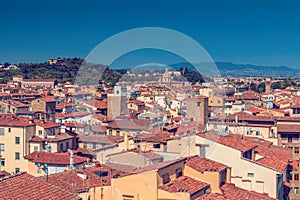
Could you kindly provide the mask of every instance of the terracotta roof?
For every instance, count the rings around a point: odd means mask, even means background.
[[[300,122],[300,117],[288,117],[284,116],[286,117],[276,117],[274,118],[278,121],[289,121],[296,122]]]
[[[210,193],[206,195],[203,195],[195,199],[196,200],[245,200],[243,199],[234,199],[226,198],[223,194],[215,193]]]
[[[107,128],[106,127],[99,124],[95,124],[90,126],[92,131],[96,133],[106,133]]]
[[[13,114],[0,114],[0,126],[4,126],[19,127],[23,127],[32,126],[34,125],[31,119],[30,118],[20,117]]]
[[[280,133],[300,133],[300,124],[277,124],[277,132]]]
[[[4,92],[0,92],[0,96],[3,96],[1,97],[6,96],[11,96],[9,94]]]
[[[38,142],[38,143],[46,141],[44,139],[37,136],[32,137],[29,141],[30,142]]]
[[[55,98],[57,97],[52,96],[48,96],[46,97],[45,97],[39,99],[45,102],[50,102],[48,103],[52,102],[56,102]]]
[[[66,191],[71,192],[75,191],[80,193],[86,191],[90,188],[98,187],[104,185],[102,186],[107,186],[111,184],[111,179],[109,173],[110,173],[110,169],[106,166],[100,167],[94,166],[96,167],[89,167],[85,169],[78,169],[52,174],[48,176],[48,182],[54,186],[61,188]],[[82,174],[84,176],[80,177],[78,174]],[[45,178],[43,177],[39,177],[39,179]],[[81,177],[86,176],[86,179]],[[100,172],[104,172],[101,175]]]
[[[66,133],[62,133],[58,134],[53,136],[55,137],[50,137],[52,136],[48,137],[47,135],[47,138],[45,140],[49,142],[55,142],[71,139],[73,139],[75,136],[70,135]]]
[[[116,129],[133,130],[141,130],[145,128],[150,124],[150,120],[132,119],[122,119],[120,120],[116,120],[112,122],[109,122],[107,126],[109,128]]]
[[[289,164],[291,164],[292,160],[292,150],[291,150],[287,148],[283,148],[278,146],[272,145],[272,143],[263,139],[259,138],[251,137],[243,137],[244,139],[252,142],[258,145],[255,149],[255,155],[259,154],[258,155],[262,157],[258,159],[255,162],[271,169],[273,169],[283,173]]]
[[[223,164],[217,162],[206,158],[202,158],[198,156],[194,156],[189,158],[186,160],[186,165],[192,168],[201,173],[208,172],[218,172],[223,170],[227,168],[227,166]]]
[[[79,134],[79,138],[81,142],[94,143],[108,144],[112,144],[114,143],[110,140],[109,140],[108,136],[104,135],[94,134]]]
[[[268,146],[264,145],[260,145],[254,150],[260,155],[264,157],[262,158],[257,160],[256,162],[269,168],[274,169],[283,173],[289,164],[292,160],[292,151],[287,149],[282,148],[273,146],[274,145]]]
[[[134,141],[143,141],[159,143],[165,143],[169,140],[170,140],[171,137],[169,133],[163,133],[149,134],[145,134],[147,133],[139,135],[134,138]]]
[[[100,101],[98,100],[82,100],[82,102],[95,107],[98,109],[106,109],[107,107],[107,102]]]
[[[34,120],[35,124],[42,127],[46,129],[53,128],[55,128],[60,127],[60,124],[50,121],[46,120],[48,121],[40,120]]]
[[[258,200],[275,200],[275,199],[270,197],[266,194],[263,194],[252,191],[250,191],[237,187],[233,184],[229,183],[225,183],[221,188],[222,191],[224,196],[226,196],[226,199],[239,200],[253,199]]]
[[[112,120],[114,119],[105,115],[99,114],[97,114],[94,116],[91,117],[94,118],[100,121],[105,123],[110,122],[114,121]]]
[[[0,199],[13,199],[24,200],[28,199],[51,200],[55,200],[59,198],[69,200],[79,199],[79,196],[73,194],[69,191],[64,190],[58,187],[54,187],[51,183],[44,181],[44,178],[39,180],[33,176],[23,172],[22,173],[18,173],[12,176],[10,176],[0,179]]]
[[[192,195],[204,189],[206,189],[210,188],[210,185],[201,181],[191,178],[187,176],[182,176],[178,178],[170,181],[170,182],[159,187],[159,189],[160,189],[173,193],[181,192],[190,193],[192,197]]]
[[[272,116],[255,116],[250,114],[246,112],[237,112],[239,113],[232,114],[227,117],[226,120],[235,120],[236,116],[238,116],[238,120],[241,121],[241,120],[244,121],[267,121],[271,122],[275,120],[274,119]]]
[[[189,98],[185,100],[188,102],[202,102],[205,100],[203,99],[208,99],[208,97],[201,95],[199,95],[193,98]]]
[[[15,106],[13,107],[20,108],[29,107],[29,105],[27,105],[18,101],[14,100],[8,100],[6,101],[2,101],[2,102],[7,104],[8,105]]]
[[[119,136],[107,135],[108,139],[114,143],[119,143],[124,141],[124,137],[123,136]],[[129,140],[131,137],[128,137]]]
[[[76,127],[81,128],[83,128],[87,125],[83,123],[69,122],[65,122],[63,125],[67,127],[78,128]]]
[[[236,137],[232,134],[227,135],[229,136],[224,136],[218,135],[216,131],[210,131],[208,132],[196,134],[199,136],[204,138],[215,142],[221,144],[238,150],[242,152],[245,152],[258,146],[258,145],[252,142],[244,140],[238,137]]]
[[[66,152],[62,153],[58,153],[42,152],[34,152],[24,157],[29,160],[30,160],[35,163],[43,163],[61,165],[69,165],[70,163],[70,153]],[[86,162],[86,158],[75,155],[74,156],[74,164],[78,164]]]
[[[71,112],[66,114],[60,113],[55,113],[55,118],[65,119],[70,118],[82,117],[84,116],[91,115],[91,113],[89,112]]]

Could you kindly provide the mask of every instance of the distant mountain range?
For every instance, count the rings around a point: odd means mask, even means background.
[[[229,62],[214,62],[217,67],[220,73],[223,77],[229,76],[248,77],[264,77],[268,76],[275,77],[300,77],[300,69],[291,68],[286,66],[263,66],[248,64],[236,64]],[[183,67],[191,69],[196,69],[193,67],[195,66],[196,68],[207,71],[212,70],[213,66],[214,66],[213,63],[204,62],[202,63],[198,63],[193,65],[189,63],[183,62],[179,63],[178,63],[170,65],[173,69],[177,70]]]

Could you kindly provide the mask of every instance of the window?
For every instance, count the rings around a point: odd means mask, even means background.
[[[134,196],[132,195],[122,195],[123,199],[124,200],[133,200],[134,198]]]
[[[199,101],[198,103],[197,101],[197,105],[199,108],[201,103]]]
[[[0,128],[0,135],[4,135],[4,128]]]
[[[177,168],[176,171],[176,178],[178,178],[182,176],[183,175],[182,172],[182,168]]]
[[[15,160],[20,160],[20,153],[19,152],[15,152]]]
[[[52,147],[50,146],[46,146],[46,150],[47,152],[51,152],[52,151]]]
[[[109,135],[112,135],[112,130],[109,130]]]
[[[15,144],[20,144],[20,137],[15,137]]]
[[[38,146],[34,146],[34,151],[39,151],[38,148]]]
[[[162,175],[163,183],[164,184],[168,183],[170,180],[169,174],[167,173],[166,173]]]
[[[8,128],[8,132],[10,133],[11,132],[11,128]]]
[[[69,142],[66,142],[66,149],[69,149]]]
[[[299,147],[295,147],[294,149],[294,153],[297,154],[299,154]]]
[[[159,150],[160,146],[160,143],[154,143],[153,146],[153,148],[158,148]]]
[[[256,131],[256,136],[259,136],[260,135],[260,131]]]
[[[42,130],[40,130],[38,131],[39,135],[42,135]]]
[[[292,136],[290,135],[288,135],[288,143],[291,143],[292,141]]]
[[[299,187],[294,187],[294,192],[295,194],[299,194]]]
[[[116,131],[116,136],[120,136],[120,131],[118,131],[120,130]]]
[[[248,173],[248,175],[247,176],[251,178],[254,178],[254,173]]]
[[[299,174],[294,174],[294,180],[297,181],[299,180]]]
[[[87,148],[87,143],[85,141],[83,144],[83,148]]]
[[[1,166],[5,166],[5,160],[1,160],[0,164]]]
[[[64,147],[63,149],[63,143],[61,143],[60,146],[60,151],[63,151]]]
[[[4,151],[5,149],[5,144],[0,144],[0,151]]]
[[[20,172],[20,168],[15,168],[15,173],[16,173]]]
[[[97,147],[96,143],[91,144],[93,145],[92,148],[95,149],[96,149],[96,145]]]

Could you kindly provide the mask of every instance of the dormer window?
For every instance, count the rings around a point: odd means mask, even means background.
[[[169,173],[164,173],[163,175],[162,173],[163,184],[165,184],[169,182],[170,180]]]
[[[176,171],[176,178],[178,178],[182,176],[183,175],[182,170],[182,168],[177,168]]]

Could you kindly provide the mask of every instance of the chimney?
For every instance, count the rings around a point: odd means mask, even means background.
[[[124,150],[128,150],[129,149],[129,145],[128,134],[126,131],[124,134],[124,139],[125,147],[126,149]]]
[[[74,167],[74,155],[72,150],[68,149],[68,150],[70,153],[70,166],[69,167],[71,171]]]

